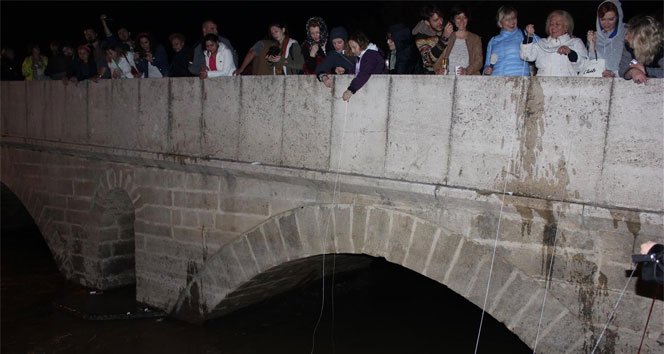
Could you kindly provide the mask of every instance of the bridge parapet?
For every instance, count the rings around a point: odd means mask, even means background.
[[[87,82],[64,87],[60,82],[2,82],[2,133],[6,141],[25,138],[157,153],[184,159],[218,159],[320,171],[339,171],[352,174],[492,192],[503,192],[503,172],[509,168],[507,189],[515,194],[595,205],[663,212],[664,192],[642,186],[660,186],[664,176],[664,102],[664,80],[651,80],[645,86],[619,79],[560,78],[377,76],[347,104],[339,99],[350,78],[337,76],[334,90],[328,89],[310,77],[239,77],[204,80],[189,78]]]

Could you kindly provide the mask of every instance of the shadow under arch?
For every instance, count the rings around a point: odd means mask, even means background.
[[[481,244],[465,236],[450,232],[443,227],[404,212],[383,207],[345,204],[317,204],[304,206],[274,216],[263,223],[248,231],[207,259],[199,270],[193,262],[188,270],[188,283],[171,312],[175,317],[198,323],[223,315],[272,295],[271,289],[283,291],[311,278],[306,271],[283,271],[290,269],[307,269],[307,258],[324,254],[364,254],[385,259],[437,281],[481,308],[484,303],[492,256],[492,245]],[[495,319],[503,323],[525,343],[530,346],[534,344],[545,284],[542,280],[532,278],[500,256],[494,258],[486,311]],[[537,349],[546,352],[570,352],[584,344],[590,334],[578,317],[550,294],[547,299]]]

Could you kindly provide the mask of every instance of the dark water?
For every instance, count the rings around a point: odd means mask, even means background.
[[[172,319],[86,320],[53,304],[77,304],[97,313],[137,310],[133,300],[134,289],[130,288],[108,291],[100,295],[89,295],[90,290],[66,282],[59,274],[48,250],[36,226],[29,224],[3,192],[2,219],[1,353],[308,353],[312,352],[312,336],[320,311],[322,295],[322,280],[201,326],[192,325]],[[325,311],[317,331],[314,353],[473,353],[481,310],[438,283],[404,268],[376,258],[368,268],[335,276],[333,293],[331,277],[326,278]],[[482,334],[479,353],[531,353],[528,347],[502,325],[486,315]]]

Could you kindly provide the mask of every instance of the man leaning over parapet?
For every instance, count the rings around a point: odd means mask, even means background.
[[[447,45],[449,38],[453,31],[453,27],[450,21],[443,27],[444,22],[442,12],[436,5],[426,5],[421,8],[420,13],[421,21],[413,28],[412,33],[414,37],[416,45],[421,55],[423,63],[424,70],[426,74],[435,74],[433,67],[434,64],[442,54]]]

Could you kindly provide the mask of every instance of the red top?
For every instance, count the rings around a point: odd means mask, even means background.
[[[217,71],[216,62],[216,53],[212,55],[210,55],[209,62],[209,67],[210,71]]]

